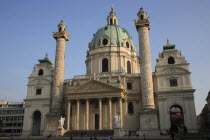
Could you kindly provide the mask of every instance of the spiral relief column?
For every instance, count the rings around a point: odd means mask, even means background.
[[[140,63],[140,67],[141,85],[142,105],[140,109],[140,134],[142,130],[143,131],[145,131],[142,133],[151,133],[151,131],[158,134],[159,132],[157,131],[158,129],[157,110],[155,109],[154,98],[153,86],[152,73],[151,57],[150,52],[150,44],[149,37],[150,23],[149,19],[145,16],[147,16],[147,14],[142,7],[140,9],[137,15],[139,20],[135,21],[135,25],[138,32],[139,38],[139,45]]]

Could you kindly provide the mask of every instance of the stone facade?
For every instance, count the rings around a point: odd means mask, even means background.
[[[52,67],[52,63],[47,58],[41,59],[32,73],[29,78],[28,93],[25,100],[26,104],[26,109],[23,132],[24,135],[48,135],[52,133],[55,135],[61,132],[80,130],[86,131],[93,130],[114,130],[114,122],[117,116],[119,123],[119,128],[115,129],[116,134],[118,131],[120,135],[126,135],[131,131],[139,131],[139,134],[160,134],[160,132],[165,132],[170,129],[178,130],[179,127],[186,126],[189,132],[197,132],[197,126],[193,93],[196,91],[192,88],[190,76],[189,64],[182,55],[181,52],[175,49],[175,45],[171,45],[169,42],[165,45],[157,60],[155,72],[152,72],[151,66],[150,45],[149,36],[150,22],[143,8],[137,14],[139,18],[135,23],[139,37],[139,46],[140,60],[136,53],[136,48],[128,31],[118,25],[118,18],[112,7],[112,9],[107,18],[107,25],[99,29],[93,37],[93,40],[89,43],[86,60],[86,75],[75,76],[73,79],[63,79],[64,73],[64,65],[65,43],[70,37],[66,32],[65,28],[66,26],[62,20],[58,27],[59,32],[53,33],[57,43],[56,50],[55,68]],[[59,126],[59,119],[65,117],[64,128],[62,131]],[[38,124],[34,128],[33,123]],[[40,73],[41,68],[43,73]]]
[[[27,135],[25,136],[32,135],[43,135],[43,132],[45,128],[46,119],[46,115],[48,114],[50,110],[51,100],[51,95],[53,79],[53,72],[54,70],[51,64],[46,55],[45,59],[41,59],[39,64],[37,64],[28,79],[28,88],[27,95],[25,100],[25,105],[24,122],[22,135]],[[37,128],[34,126],[36,123],[35,119],[34,121],[35,115],[40,122],[41,122]],[[35,114],[36,112],[40,112],[40,117],[38,114],[37,117]],[[36,131],[32,131],[36,129],[38,130]]]

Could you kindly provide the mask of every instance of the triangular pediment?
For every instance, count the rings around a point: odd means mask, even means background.
[[[96,92],[114,92],[123,91],[123,89],[118,88],[108,84],[98,81],[94,80],[89,80],[91,81],[88,81],[85,83],[79,86],[74,88],[67,92],[68,93],[80,93],[93,92],[91,93]]]

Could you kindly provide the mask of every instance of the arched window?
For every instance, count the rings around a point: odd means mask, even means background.
[[[174,58],[173,57],[169,57],[168,60],[168,64],[174,64],[175,62]]]
[[[126,47],[129,48],[129,42],[126,42]]]
[[[134,103],[130,102],[128,104],[128,112],[129,114],[133,114],[134,112],[133,108],[133,104]]]
[[[131,66],[130,61],[127,61],[127,73],[131,74]]]
[[[105,57],[102,61],[102,72],[108,72],[108,59],[106,58]]]
[[[62,30],[62,27],[59,27],[59,32],[63,31]]]
[[[179,105],[172,105],[170,108],[170,113],[171,127],[172,131],[176,132],[177,133],[179,128],[185,127],[184,126],[184,119],[183,110],[181,106]]]
[[[141,14],[141,20],[145,19],[144,18],[143,14],[142,16]]]
[[[42,69],[40,69],[38,73],[38,75],[43,75],[44,74]]]
[[[114,19],[114,25],[116,25],[116,19]]]
[[[110,18],[110,25],[113,25],[113,20],[114,19]]]

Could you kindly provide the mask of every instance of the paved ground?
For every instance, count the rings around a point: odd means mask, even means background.
[[[70,140],[70,137],[55,137],[49,138],[41,136],[26,137],[23,137],[19,136],[21,137],[0,137],[0,140]],[[138,137],[134,136],[130,137],[124,136],[126,137],[113,137],[113,140],[171,140],[170,136],[147,136],[146,137],[140,136]],[[190,134],[186,135],[177,135],[175,139],[176,140],[210,140],[210,134]],[[90,140],[90,137],[73,137],[73,140]],[[106,137],[97,137],[97,140],[108,140],[108,138]]]
[[[8,137],[0,137],[0,140],[70,140],[70,137],[56,137],[48,138],[39,136],[41,137],[36,137],[32,136],[34,137],[12,137],[14,138]],[[172,139],[168,136],[146,136],[145,138],[142,136],[137,137],[133,136],[131,137],[113,137],[113,140],[170,140]],[[73,140],[90,140],[90,137],[73,137]],[[97,140],[108,140],[108,138],[106,137],[97,137]]]

